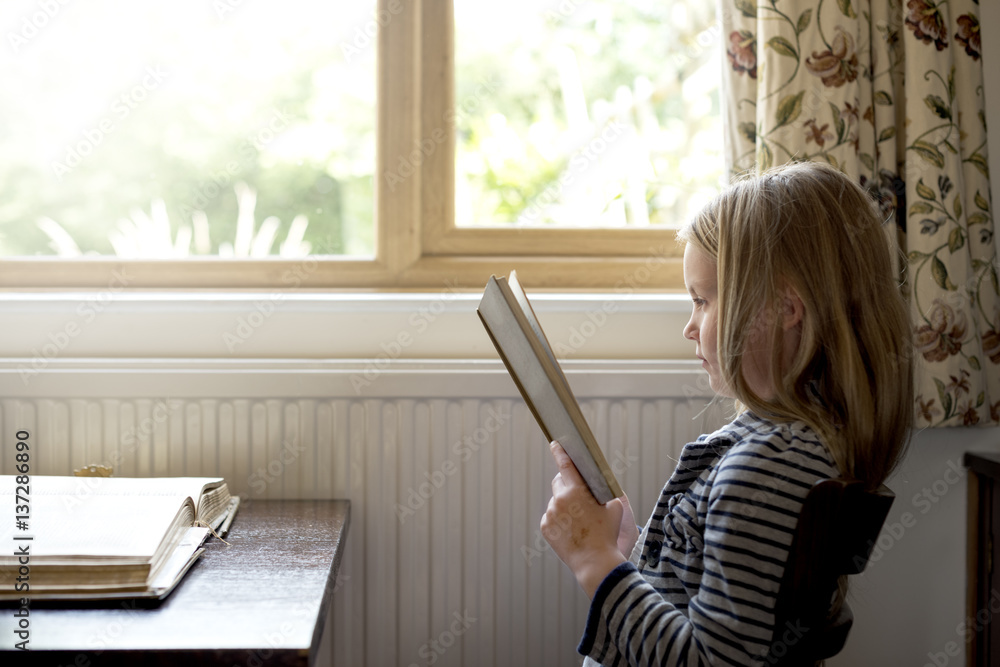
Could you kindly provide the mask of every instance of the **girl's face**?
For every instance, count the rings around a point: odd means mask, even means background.
[[[693,301],[693,311],[689,321],[683,330],[683,335],[696,343],[696,354],[709,375],[710,387],[718,394],[732,399],[735,395],[724,380],[719,363],[717,346],[718,294],[716,261],[689,242],[685,249],[683,263],[684,280]],[[770,378],[770,371],[773,361],[766,333],[769,329],[767,311],[762,309],[746,340],[746,348],[740,365],[742,376],[751,390],[765,400],[771,399],[775,393]],[[799,325],[803,316],[802,302],[794,291],[789,288],[783,302],[781,312],[772,316],[782,319],[782,357],[779,361],[785,369],[790,366],[799,344],[801,332]]]
[[[708,373],[711,388],[720,395],[732,397],[723,380],[717,357],[717,326],[718,310],[716,261],[689,242],[684,250],[683,265],[684,281],[693,301],[692,316],[683,330],[684,337],[696,343],[695,353]]]

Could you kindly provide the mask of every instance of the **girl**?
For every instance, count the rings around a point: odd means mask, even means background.
[[[774,638],[783,638],[786,628],[775,629],[774,607],[802,501],[818,479],[840,476],[862,480],[873,489],[884,481],[901,457],[909,436],[912,378],[908,320],[877,208],[866,192],[835,169],[819,163],[796,163],[741,181],[721,194],[678,234],[684,248],[684,279],[693,301],[693,313],[682,333],[691,340],[716,393],[736,399],[738,415],[732,423],[685,446],[678,464],[640,536],[625,497],[599,506],[558,442],[550,445],[560,470],[552,482],[553,496],[541,523],[542,533],[593,601],[579,650],[591,665],[744,665],[762,662]]]

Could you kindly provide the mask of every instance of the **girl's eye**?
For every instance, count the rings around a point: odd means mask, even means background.
[[[705,299],[704,299],[697,297],[693,297],[693,302],[696,307],[701,307],[705,305],[706,303]]]

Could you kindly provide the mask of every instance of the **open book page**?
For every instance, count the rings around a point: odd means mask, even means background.
[[[172,588],[201,552],[200,546],[210,529],[192,526],[196,523],[195,498],[218,523],[231,504],[228,488],[221,478],[123,478],[32,476],[30,484],[31,510],[26,529],[16,529],[16,522],[0,522],[0,541],[15,544],[14,538],[30,537],[32,594],[40,599],[89,599],[109,596],[158,597],[170,591],[161,584],[169,579]],[[0,476],[0,502],[13,506],[17,488],[14,476]],[[16,571],[16,556],[11,553],[0,554],[0,583],[10,580]],[[14,595],[13,586],[4,585],[0,600]]]
[[[563,374],[523,293],[517,298],[505,279],[493,277],[488,284],[478,309],[479,315],[514,381],[547,438],[559,441],[575,464],[596,499],[603,504],[622,494],[622,490],[586,422]]]
[[[32,497],[50,495],[70,498],[81,501],[90,497],[105,496],[115,497],[186,496],[191,498],[195,507],[196,517],[210,523],[226,510],[229,504],[230,495],[224,479],[220,477],[156,477],[150,478],[58,476],[36,475],[31,478],[31,493]],[[0,476],[0,497],[14,494],[14,478],[10,476]]]
[[[81,499],[93,496],[131,496],[182,495],[191,497],[196,504],[204,491],[226,484],[222,477],[160,477],[142,478],[120,477],[88,477],[66,476],[34,475],[31,479],[31,495],[48,495],[71,496]],[[0,495],[11,495],[15,493],[13,475],[0,476]]]
[[[195,503],[196,513],[196,518],[210,524],[216,521],[220,513],[224,513],[229,504],[230,494],[223,478],[186,477],[174,477],[172,478],[147,478],[143,479],[131,478],[135,481],[142,482],[147,495],[160,494],[181,493],[190,496]],[[133,495],[131,484],[128,489],[128,495]],[[125,480],[125,478],[109,478]]]
[[[32,563],[40,563],[65,557],[113,557],[136,561],[147,561],[154,557],[167,527],[174,524],[186,503],[188,524],[193,522],[194,508],[186,493],[150,485],[149,489],[135,488],[128,494],[107,492],[111,486],[135,486],[127,480],[104,477],[54,477],[36,475],[31,477],[31,514],[28,530],[17,533],[33,535]],[[12,507],[16,484],[12,475],[0,476],[0,502]],[[0,542],[11,544],[15,531],[14,521],[0,522]],[[125,485],[109,485],[113,481],[124,481]],[[7,554],[0,556],[0,564],[5,564]]]
[[[168,527],[179,521],[193,522],[193,507],[187,495],[163,495],[135,497],[125,501],[117,496],[97,495],[88,497],[60,496],[37,493],[32,488],[30,528],[17,534],[32,535],[32,562],[38,564],[47,561],[55,562],[67,557],[111,557],[145,563],[154,557]],[[14,521],[0,522],[0,543],[12,544],[15,531]],[[4,553],[0,558],[0,564],[5,564],[9,557]],[[32,477],[32,486],[42,477]],[[0,493],[0,503],[4,496]]]
[[[201,524],[210,526],[215,530],[234,513],[239,503],[239,497],[231,495],[227,485],[223,484],[216,486],[207,487],[200,499],[197,510],[197,519]]]

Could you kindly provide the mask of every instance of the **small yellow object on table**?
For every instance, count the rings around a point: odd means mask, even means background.
[[[112,477],[113,469],[111,466],[106,466],[95,464],[91,464],[79,469],[74,470],[74,476],[83,477]]]

